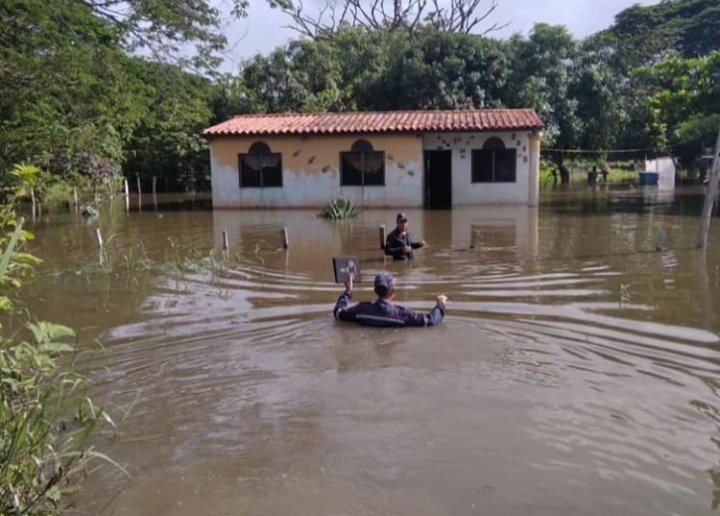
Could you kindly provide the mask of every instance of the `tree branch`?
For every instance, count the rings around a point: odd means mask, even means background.
[[[389,31],[404,30],[411,34],[426,23],[442,31],[464,33],[469,33],[486,20],[498,8],[497,0],[450,0],[449,5],[440,0],[330,0],[313,16],[306,14],[301,0],[271,0],[273,5],[279,8],[293,20],[288,27],[313,39],[330,36],[347,26],[362,28],[368,30],[384,30]],[[482,32],[483,35],[508,25],[495,23]],[[342,2],[341,14],[338,18],[338,2]],[[425,15],[428,5],[432,5],[432,11]],[[491,2],[484,7],[486,1]]]

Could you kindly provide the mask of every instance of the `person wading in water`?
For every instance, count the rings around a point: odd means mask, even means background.
[[[403,213],[398,213],[396,219],[396,228],[387,235],[384,251],[386,255],[391,256],[396,260],[409,260],[413,258],[413,249],[417,249],[425,246],[426,244],[424,240],[420,242],[412,242],[410,234],[408,230],[408,217]]]
[[[437,295],[436,304],[428,314],[420,314],[401,306],[392,303],[396,289],[396,281],[390,273],[382,272],[375,277],[374,288],[377,298],[374,302],[361,302],[351,307],[347,306],[352,296],[353,280],[351,275],[345,284],[345,289],[337,301],[333,311],[334,316],[337,320],[360,323],[367,326],[382,327],[419,327],[434,326],[441,323],[444,317],[447,299],[446,295]]]

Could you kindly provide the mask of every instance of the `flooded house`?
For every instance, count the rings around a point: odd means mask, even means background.
[[[490,109],[484,110],[260,114],[240,115],[206,129],[203,134],[210,142],[211,173],[213,205],[218,208],[283,208],[320,207],[340,196],[346,196],[359,206],[383,208],[415,207],[422,208],[449,208],[454,206],[499,204],[536,205],[538,200],[541,120],[533,109]]]

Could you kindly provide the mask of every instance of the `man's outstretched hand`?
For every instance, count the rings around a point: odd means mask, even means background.
[[[348,278],[345,282],[345,286],[346,290],[351,291],[353,290],[353,274],[349,274]]]

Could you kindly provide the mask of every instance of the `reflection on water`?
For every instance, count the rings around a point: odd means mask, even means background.
[[[200,249],[222,249],[222,232],[227,230],[234,266],[206,272],[88,276],[66,272],[94,258],[93,226],[70,214],[44,214],[36,223],[36,252],[46,259],[46,273],[30,288],[36,315],[75,326],[85,341],[100,337],[106,351],[88,352],[82,364],[96,379],[99,401],[113,408],[134,404],[131,416],[114,438],[102,438],[101,447],[130,470],[131,479],[108,467],[89,478],[73,512],[112,514],[423,514],[709,514],[719,501],[720,366],[718,304],[720,300],[720,224],[713,225],[707,256],[693,249],[697,227],[696,192],[679,192],[670,201],[624,192],[591,192],[549,194],[539,210],[522,207],[471,207],[442,212],[409,211],[410,231],[430,244],[410,264],[387,261],[379,250],[378,225],[392,226],[393,211],[368,210],[353,222],[329,222],[308,211],[171,210],[166,199],[126,213],[117,206],[98,221],[114,252],[127,252],[142,243],[145,255],[161,258],[172,241]],[[428,330],[378,330],[336,323],[329,312],[340,290],[332,282],[331,255],[359,254],[369,278],[382,268],[394,272],[400,283],[399,302],[419,310],[428,309],[439,292],[451,298],[446,323]],[[667,234],[666,252],[653,251],[659,229]],[[358,286],[355,300],[372,298],[369,281]],[[282,250],[280,229],[288,228],[291,248]]]

